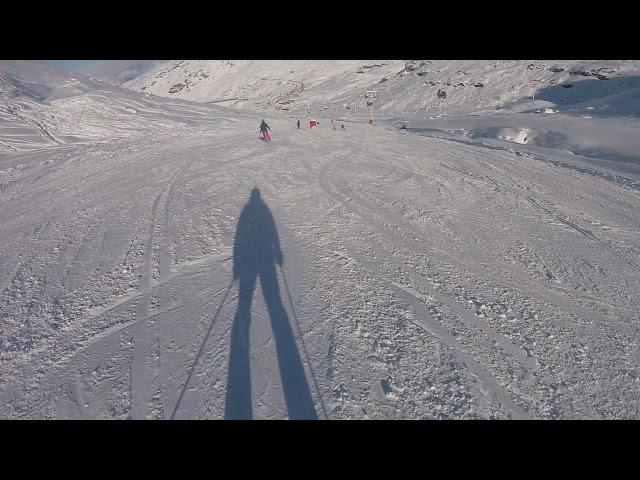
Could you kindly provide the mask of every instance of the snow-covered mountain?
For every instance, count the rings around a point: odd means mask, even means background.
[[[594,101],[603,109],[605,97],[615,101],[609,107],[620,107],[620,98],[613,97],[622,92],[636,97],[640,91],[640,83],[637,76],[640,72],[640,62],[632,61],[457,61],[416,61],[406,69],[391,76],[377,88],[379,94],[375,104],[380,115],[398,112],[409,114],[421,113],[430,114],[476,114],[500,110],[519,111],[553,105],[562,108],[581,105],[584,101]],[[625,106],[627,112],[633,111],[640,113],[640,104]],[[438,98],[438,91],[446,92],[446,97]]]
[[[137,77],[148,71],[150,71],[165,62],[154,60],[111,60],[103,62],[89,70],[90,75],[104,81],[114,84],[120,85]]]
[[[129,88],[171,98],[179,98],[268,112],[272,111],[299,118],[320,117],[341,121],[364,122],[371,116],[378,122],[398,128],[404,124],[412,132],[440,131],[446,134],[456,133],[467,138],[542,146],[609,160],[624,160],[639,158],[640,136],[636,135],[634,118],[640,117],[640,61],[627,60],[551,61],[382,60],[370,61],[278,61],[171,61],[124,85]]]
[[[0,69],[0,153],[36,149],[49,145],[62,145],[67,143],[109,141],[120,138],[129,138],[161,131],[178,131],[188,128],[216,125],[225,115],[212,115],[212,112],[225,112],[229,109],[150,96],[112,85],[84,75],[64,72],[39,62],[1,61]],[[232,116],[240,118],[242,114],[234,111]]]
[[[374,116],[462,114],[553,107],[570,110],[592,107],[595,113],[607,111],[611,114],[640,114],[640,61],[417,61],[388,60],[384,61],[246,61],[172,61],[126,83],[126,87],[162,96],[180,98],[203,102],[223,102],[228,105],[265,110],[281,110],[295,115],[326,113],[331,117],[368,115],[366,91],[377,91],[373,107]]]
[[[345,94],[355,89],[361,89],[377,83],[384,77],[399,69],[403,61],[338,60],[263,61],[259,60],[170,61],[124,85],[129,88],[158,95],[204,102],[223,102],[228,105],[266,110],[273,109],[288,110],[292,104],[306,99],[310,90],[320,99],[326,93],[330,98],[338,94]]]

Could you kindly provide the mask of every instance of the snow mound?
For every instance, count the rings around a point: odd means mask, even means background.
[[[193,104],[182,101],[149,96],[77,74],[71,75],[39,62],[29,61],[0,61],[0,153],[32,150],[48,146],[80,142],[111,141],[115,139],[132,138],[152,133],[184,130],[188,128],[210,128],[228,122],[232,117],[241,118],[244,114],[235,110],[230,115],[229,109],[221,106]]]
[[[531,138],[531,130],[524,128],[525,129],[508,127],[491,127],[489,128],[485,128],[475,129],[469,132],[468,136],[472,138],[494,138],[506,141],[522,144],[527,144]]]
[[[490,127],[488,128],[479,128],[470,130],[467,135],[471,138],[477,139],[482,138],[491,138],[523,145],[531,145],[549,148],[553,148],[570,149],[571,143],[567,136],[552,130],[537,130],[529,128],[499,127]]]

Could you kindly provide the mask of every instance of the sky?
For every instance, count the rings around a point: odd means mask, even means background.
[[[132,79],[143,73],[145,73],[164,61],[160,60],[44,60],[44,62],[57,68],[64,70],[75,72],[94,77],[113,83],[120,84]]]
[[[104,64],[110,62],[110,60],[44,60],[44,62],[62,70],[72,71],[82,73],[90,73],[91,70],[101,64]]]

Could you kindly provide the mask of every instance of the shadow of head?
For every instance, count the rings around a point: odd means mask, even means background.
[[[250,198],[242,210],[238,222],[235,235],[233,252],[234,264],[234,278],[245,276],[250,276],[275,264],[282,265],[284,261],[279,239],[277,227],[269,207],[262,198],[259,188],[255,186],[250,193]]]

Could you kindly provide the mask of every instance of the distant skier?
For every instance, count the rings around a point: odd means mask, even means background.
[[[268,142],[272,141],[271,140],[269,133],[270,128],[263,119],[260,126],[260,132],[262,133],[262,137],[263,141]]]
[[[344,131],[345,131],[345,129],[344,124],[341,124],[341,130]]]
[[[332,119],[331,123],[332,129],[334,131],[336,131],[336,125],[334,121]]]
[[[298,118],[297,123],[297,129],[300,129],[300,121]]]

